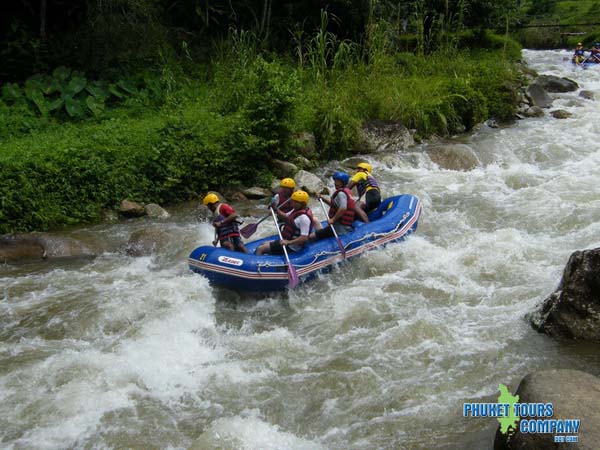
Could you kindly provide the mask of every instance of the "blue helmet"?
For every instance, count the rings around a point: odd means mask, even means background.
[[[600,47],[600,42],[597,42],[593,45],[596,47]]]
[[[346,172],[340,171],[336,171],[332,176],[333,179],[336,180],[340,180],[345,185],[343,186],[347,185],[350,179],[350,177]]]

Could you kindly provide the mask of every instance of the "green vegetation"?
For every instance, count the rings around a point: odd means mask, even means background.
[[[521,29],[516,36],[525,47],[534,48],[574,48],[577,42],[583,42],[586,47],[590,48],[593,43],[600,40],[600,21],[598,17],[600,10],[600,0],[531,0],[525,3],[525,10],[526,14],[522,19],[522,24],[530,27]],[[552,25],[553,23],[562,27],[533,27],[537,25]]]
[[[371,10],[350,10],[348,15],[363,20],[364,33],[349,38],[361,29],[355,25],[342,34],[341,18],[320,10],[313,32],[291,23],[285,48],[277,48],[282,30],[265,15],[265,21],[251,31],[232,27],[210,46],[175,45],[157,38],[156,30],[169,30],[152,10],[134,9],[129,11],[136,19],[131,27],[119,20],[119,7],[95,17],[108,28],[93,28],[94,33],[108,33],[115,55],[103,44],[85,66],[72,70],[66,65],[3,85],[0,108],[0,233],[51,229],[64,225],[98,221],[103,209],[116,207],[123,198],[144,202],[168,203],[194,198],[220,186],[270,185],[270,162],[272,158],[293,159],[296,155],[295,134],[305,131],[315,134],[317,162],[343,158],[359,150],[359,128],[367,119],[396,120],[415,130],[419,136],[446,135],[467,130],[491,116],[501,120],[513,118],[519,79],[514,62],[520,58],[520,47],[506,35],[497,35],[483,28],[494,16],[508,22],[512,9],[492,8],[488,2],[458,2],[439,11],[425,1],[410,15],[409,32],[399,33],[401,8],[391,11],[387,2],[373,2]],[[138,56],[122,48],[113,33],[127,34],[139,29],[143,22],[151,36],[141,43]],[[479,6],[492,15],[479,22],[460,9],[467,3]],[[224,17],[217,10],[205,9],[202,33]],[[109,68],[115,60],[125,69],[117,72]],[[22,74],[28,70],[22,65],[14,65]],[[77,51],[83,51],[91,42],[84,42]],[[390,20],[375,19],[389,14]],[[14,47],[6,54],[17,55]]]

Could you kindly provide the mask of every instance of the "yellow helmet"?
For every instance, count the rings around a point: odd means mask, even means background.
[[[295,187],[295,181],[291,178],[285,178],[280,181],[280,186],[292,189],[296,188]]]
[[[291,196],[291,200],[306,204],[308,204],[309,200],[309,196],[308,193],[302,190],[299,190],[294,192]]]
[[[369,163],[365,162],[362,162],[357,164],[357,168],[360,168],[365,170],[370,173],[372,172],[372,167]]]
[[[219,199],[217,195],[213,193],[208,193],[204,198],[202,203],[206,206],[210,204],[219,202]]]

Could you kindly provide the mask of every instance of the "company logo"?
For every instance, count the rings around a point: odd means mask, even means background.
[[[241,266],[243,263],[242,259],[233,258],[225,256],[218,256],[218,261],[223,263],[237,266]]]
[[[500,393],[497,403],[463,403],[463,417],[496,417],[500,425],[500,432],[505,435],[514,433],[517,429],[521,433],[554,434],[554,442],[578,442],[579,438],[580,419],[552,419],[553,413],[553,403],[519,403],[519,396],[511,394],[505,385],[499,384]]]

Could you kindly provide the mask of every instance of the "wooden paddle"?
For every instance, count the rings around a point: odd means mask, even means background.
[[[240,234],[246,239],[253,235],[257,230],[258,225],[265,220],[270,217],[270,214],[269,214],[259,220],[258,222],[249,224],[240,229]],[[277,209],[286,204],[292,199],[290,198],[289,198],[285,201],[280,205],[279,205]]]
[[[332,223],[330,226],[332,230],[333,234],[336,239],[339,248],[344,259],[346,258],[346,252],[344,247]],[[323,198],[319,198],[319,201],[324,212],[326,216],[328,216],[324,203],[322,199]]]
[[[298,275],[296,270],[289,258],[286,246],[282,245],[283,249],[287,265],[288,265],[288,273],[289,285],[290,289],[294,288],[298,285],[299,281]],[[278,225],[277,218],[273,209],[270,209],[280,240],[284,240],[283,239],[281,232]]]

